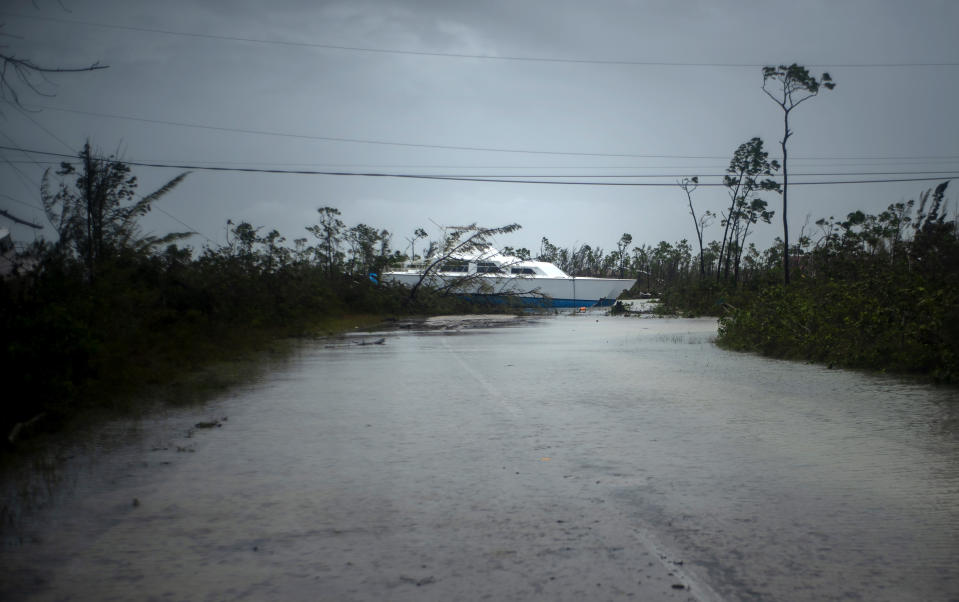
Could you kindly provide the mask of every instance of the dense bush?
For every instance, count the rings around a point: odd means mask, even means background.
[[[927,375],[938,381],[955,382],[959,379],[959,240],[955,221],[946,220],[944,184],[922,195],[914,216],[912,202],[895,204],[877,217],[854,211],[844,221],[820,220],[823,235],[816,247],[798,265],[801,275],[787,287],[769,284],[752,293],[740,295],[739,303],[729,308],[720,320],[719,343],[733,349],[758,351],[773,356],[822,362],[833,365]]]
[[[161,254],[148,254],[100,264],[96,281],[88,280],[81,266],[52,252],[51,246],[37,271],[0,283],[0,368],[7,392],[0,410],[0,429],[6,435],[14,425],[44,412],[48,423],[104,396],[116,398],[145,383],[158,382],[198,364],[224,358],[238,348],[246,348],[273,337],[325,331],[327,322],[358,314],[386,315],[431,310],[428,306],[408,304],[408,291],[343,274],[330,280],[319,266],[291,263],[269,271],[242,258],[209,251],[196,260],[186,260],[182,250],[172,246]]]
[[[732,349],[757,351],[772,356],[821,362],[833,365],[929,375],[938,380],[955,381],[959,375],[959,295],[954,288],[916,283],[910,286],[884,278],[888,281],[844,282],[840,281],[812,282],[802,280],[795,282],[787,289],[780,285],[764,289],[745,304],[720,319],[719,344]]]
[[[317,238],[314,246],[299,238],[291,249],[276,230],[264,234],[248,223],[231,224],[226,245],[204,248],[197,257],[174,242],[184,236],[176,233],[159,239],[141,235],[136,222],[159,198],[185,178],[182,174],[155,192],[135,200],[136,181],[127,166],[111,158],[96,157],[87,144],[80,155],[80,169],[65,163],[57,173],[62,179],[54,185],[48,172],[41,193],[48,217],[58,232],[55,242],[38,242],[25,253],[36,267],[0,280],[0,375],[5,389],[0,409],[0,433],[6,441],[19,425],[38,421],[47,430],[87,409],[117,406],[146,384],[167,382],[179,374],[265,344],[282,336],[328,333],[347,321],[401,314],[464,311],[463,301],[428,290],[414,300],[405,287],[376,282],[368,275],[404,258],[389,249],[389,233],[361,224],[347,230],[335,208],[320,208],[319,224],[305,228]]]
[[[136,182],[124,164],[94,156],[87,145],[81,154],[81,170],[65,165],[57,174],[76,179],[53,188],[45,175],[42,202],[58,234],[57,241],[36,243],[26,254],[39,262],[35,269],[0,281],[0,374],[6,390],[0,410],[0,434],[41,416],[46,429],[86,408],[114,405],[145,384],[165,382],[177,374],[283,336],[329,332],[332,323],[355,316],[507,310],[509,306],[477,307],[454,295],[424,286],[415,292],[368,277],[406,258],[390,248],[390,233],[361,224],[347,229],[335,208],[321,207],[317,224],[305,228],[316,240],[296,239],[292,249],[276,230],[264,234],[248,223],[231,224],[226,245],[204,248],[198,255],[177,245],[178,233],[158,239],[140,235],[136,219],[185,176],[134,202]],[[854,211],[844,221],[819,220],[821,234],[816,244],[804,237],[792,253],[799,278],[783,287],[780,244],[761,254],[742,237],[725,254],[735,253],[735,269],[721,269],[722,245],[712,243],[696,258],[687,242],[627,248],[633,238],[625,233],[615,252],[606,255],[600,248],[559,249],[544,239],[539,259],[555,261],[574,274],[637,276],[635,292],[661,292],[665,307],[692,315],[720,315],[719,343],[730,348],[838,365],[916,373],[947,381],[959,381],[959,240],[955,221],[947,220],[943,185],[920,196],[920,203],[898,203],[876,216]],[[442,252],[480,235],[519,228],[514,224],[500,229],[459,229],[431,249]]]

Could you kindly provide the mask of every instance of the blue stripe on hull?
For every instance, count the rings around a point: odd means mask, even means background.
[[[554,308],[604,307],[613,306],[615,299],[586,300],[580,299],[558,299],[548,298],[474,294],[472,295],[461,295],[462,298],[475,303],[483,303],[497,305],[509,304],[521,307]]]

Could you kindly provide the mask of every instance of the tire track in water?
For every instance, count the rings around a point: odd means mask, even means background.
[[[522,416],[522,411],[494,385],[489,378],[478,370],[462,357],[462,353],[449,344],[448,336],[442,338],[442,344],[444,348],[457,362],[463,369],[465,373],[472,377],[476,382],[487,394],[488,398],[496,402],[513,417],[518,417]]]
[[[682,591],[672,590],[661,594],[663,600],[684,597],[690,602],[724,602],[723,598],[698,574],[673,559],[680,557],[657,540],[650,524],[636,522],[627,518],[620,510],[609,507],[595,515],[605,516],[609,522],[603,530],[607,532],[600,536],[605,541],[619,541],[622,545],[631,540],[637,548],[647,551],[661,572],[673,577],[672,582],[685,584],[686,588]],[[528,418],[524,412],[492,382],[491,378],[479,370],[464,356],[464,352],[450,344],[448,337],[442,337],[442,347],[480,387],[490,399],[497,403],[514,419]],[[582,494],[565,479],[553,483],[555,493],[568,500],[583,499]],[[585,507],[580,508],[584,511],[591,511]],[[592,512],[599,510],[593,507]]]

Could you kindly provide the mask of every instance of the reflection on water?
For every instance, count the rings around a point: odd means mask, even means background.
[[[7,529],[0,561],[1,597],[129,599],[148,595],[181,599],[384,599],[461,598],[620,599],[630,594],[653,599],[806,600],[947,600],[959,597],[959,411],[955,392],[874,376],[727,352],[713,346],[714,320],[616,318],[590,314],[539,319],[515,328],[472,328],[449,321],[439,330],[376,332],[383,344],[306,345],[296,361],[204,408],[178,410],[147,422],[108,452],[77,450],[68,471],[47,470],[35,495],[49,507],[20,517],[16,529]],[[196,421],[229,415],[221,428],[196,429]]]

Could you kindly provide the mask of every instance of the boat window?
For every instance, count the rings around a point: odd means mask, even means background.
[[[515,267],[511,269],[511,274],[519,274],[534,275],[535,273],[532,268],[521,268]]]
[[[468,263],[464,262],[460,262],[452,261],[453,262],[448,262],[442,265],[439,271],[446,272],[453,272],[464,273],[468,272]]]
[[[495,263],[489,262],[479,262],[477,265],[477,273],[498,273],[502,271]]]

